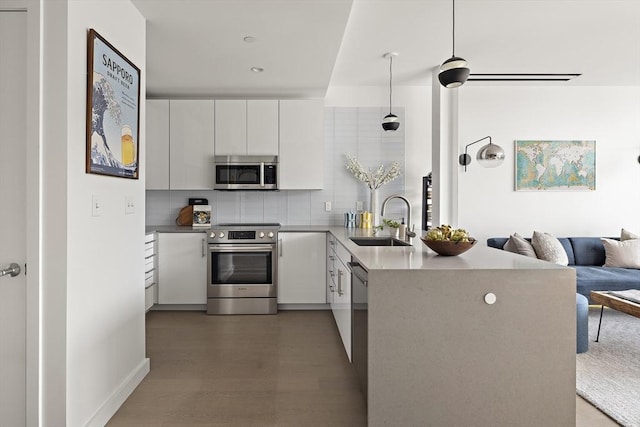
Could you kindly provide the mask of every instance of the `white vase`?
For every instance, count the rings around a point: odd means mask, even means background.
[[[372,214],[372,227],[379,226],[381,222],[380,219],[380,214],[378,206],[378,189],[370,189],[370,203],[369,207]]]

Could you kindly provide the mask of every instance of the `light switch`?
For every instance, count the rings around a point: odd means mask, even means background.
[[[332,205],[330,201],[326,201],[328,202],[325,202],[325,210],[326,212],[330,212],[332,209]]]
[[[92,195],[92,216],[96,217],[100,216],[102,207],[100,199],[98,195]]]
[[[125,207],[124,206],[125,211],[125,215],[135,213],[135,206],[134,197],[129,195],[124,197],[124,201]]]
[[[363,202],[361,201],[357,201],[356,204],[356,211],[362,211],[363,209]]]

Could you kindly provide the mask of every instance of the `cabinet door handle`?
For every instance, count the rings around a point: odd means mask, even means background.
[[[206,257],[206,250],[207,248],[206,243],[206,239],[203,238],[202,241],[202,257]]]
[[[279,253],[279,257],[281,257],[283,256],[282,239],[278,239]]]
[[[342,284],[342,277],[344,273],[341,269],[338,269],[338,295],[341,296],[343,295]]]

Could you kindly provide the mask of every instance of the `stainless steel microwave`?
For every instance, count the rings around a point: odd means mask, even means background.
[[[214,189],[219,190],[278,190],[278,156],[214,156],[215,172],[215,178]]]

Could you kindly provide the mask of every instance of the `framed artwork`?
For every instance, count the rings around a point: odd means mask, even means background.
[[[88,35],[88,56],[86,152],[86,172],[90,173],[135,179],[139,178],[139,159],[140,69],[130,61],[94,30],[90,29]]]
[[[595,191],[596,158],[595,141],[525,141],[517,140],[515,144],[515,191]]]

